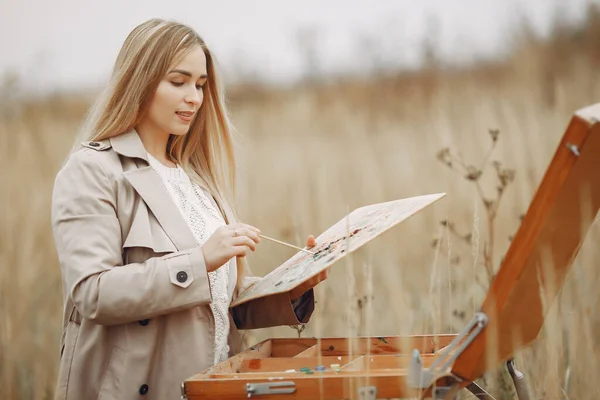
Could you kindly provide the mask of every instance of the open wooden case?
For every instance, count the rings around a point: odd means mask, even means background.
[[[347,338],[271,339],[262,342],[220,364],[191,378],[184,383],[185,396],[189,399],[205,399],[209,398],[234,399],[253,397],[268,399],[343,399],[358,398],[358,392],[371,390],[382,397],[409,397],[418,393],[407,385],[406,372],[410,362],[411,351],[417,348],[422,355],[423,365],[429,365],[435,356],[435,350],[450,343],[455,335],[431,336],[424,335],[408,337]]]
[[[516,351],[534,341],[542,328],[547,309],[544,305],[554,300],[600,207],[600,103],[577,111],[573,116],[481,307],[461,332],[453,335],[426,335],[385,337],[268,339],[229,359],[182,382],[182,397],[189,400],[258,398],[263,399],[363,399],[394,398],[454,398],[459,390],[465,388],[481,398],[492,398],[475,381],[491,368],[506,362],[521,400],[529,399],[522,375],[514,369],[512,358]]]

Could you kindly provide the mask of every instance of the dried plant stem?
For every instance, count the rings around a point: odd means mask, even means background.
[[[472,235],[472,244],[471,251],[472,249],[473,267],[472,275],[473,277],[473,282],[480,283],[476,269],[479,261],[479,237],[480,239],[479,230],[479,211],[477,199],[474,203],[474,213]],[[471,298],[472,308],[471,312],[475,314],[476,308],[474,297]]]

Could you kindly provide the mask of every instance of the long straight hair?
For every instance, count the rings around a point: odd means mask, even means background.
[[[228,223],[236,220],[235,203],[235,160],[233,139],[234,131],[225,106],[224,94],[215,65],[214,57],[204,41],[192,28],[177,22],[160,19],[151,19],[134,28],[124,42],[116,60],[109,83],[92,106],[80,130],[73,149],[78,149],[80,143],[88,140],[99,141],[111,138],[132,130],[141,120],[148,108],[159,83],[166,75],[170,67],[182,59],[196,46],[201,46],[206,57],[207,69],[207,81],[203,88],[204,96],[203,102],[187,134],[182,136],[171,135],[167,147],[167,155],[181,166],[195,183],[203,186],[211,192]],[[238,282],[247,272],[245,259],[238,259]]]

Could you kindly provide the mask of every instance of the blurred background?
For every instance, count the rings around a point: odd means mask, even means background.
[[[600,100],[600,1],[505,0],[339,1],[203,1],[159,2],[155,0],[120,2],[4,0],[0,4],[0,230],[0,399],[51,399],[57,371],[61,330],[61,279],[50,226],[50,198],[55,175],[68,152],[92,99],[104,85],[123,40],[133,27],[151,17],[175,19],[195,27],[215,53],[227,85],[228,102],[234,123],[241,134],[239,145],[239,207],[245,221],[260,228],[266,235],[301,245],[308,234],[318,235],[354,208],[368,204],[445,191],[448,196],[388,232],[332,268],[329,279],[316,288],[317,310],[303,332],[288,326],[245,333],[249,345],[270,337],[384,335],[458,332],[478,309],[574,111]],[[556,301],[552,304],[540,339],[517,355],[518,366],[529,378],[534,398],[598,398],[600,319],[598,225],[593,226]],[[255,274],[264,275],[293,255],[288,248],[264,241],[250,259]],[[486,378],[486,386],[499,398],[513,398],[514,392],[499,371]]]

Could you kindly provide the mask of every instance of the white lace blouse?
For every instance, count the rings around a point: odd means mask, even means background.
[[[150,165],[159,175],[168,192],[189,225],[198,244],[203,245],[218,227],[226,224],[220,212],[213,205],[205,192],[197,185],[191,181],[186,173],[179,165],[175,168],[167,167],[147,152]],[[230,328],[228,311],[231,300],[227,293],[229,271],[231,259],[227,264],[208,274],[212,297],[211,308],[215,321],[214,362],[216,364],[228,358],[229,348],[227,340]]]

